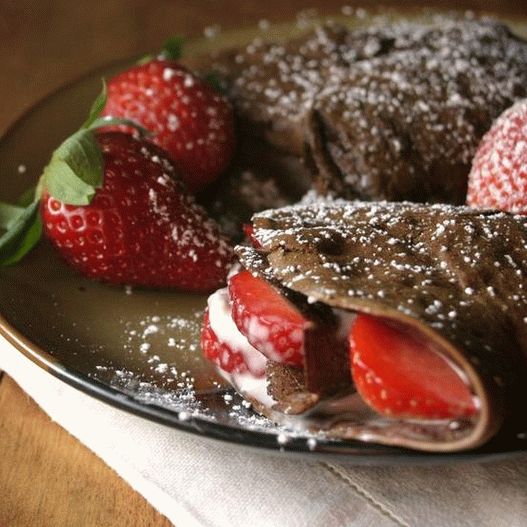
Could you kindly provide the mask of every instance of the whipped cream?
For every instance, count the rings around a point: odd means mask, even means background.
[[[243,355],[245,362],[252,373],[258,376],[262,376],[265,372],[266,358],[250,344],[244,335],[239,331],[232,318],[228,289],[224,288],[212,294],[208,299],[209,317],[211,328],[220,341],[224,343],[230,348],[237,351]]]

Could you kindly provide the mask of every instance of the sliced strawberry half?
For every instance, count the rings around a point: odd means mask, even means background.
[[[225,371],[230,373],[235,372],[244,372],[248,371],[248,367],[245,361],[244,356],[241,352],[234,349],[224,342],[221,341],[211,327],[208,309],[205,313],[201,334],[201,346],[205,357]]]
[[[354,381],[359,394],[373,409],[382,414],[392,416],[431,419],[447,419],[466,418],[475,414],[477,410],[470,388],[449,361],[433,348],[432,344],[425,339],[414,334],[411,329],[402,327],[375,317],[364,315],[358,315],[350,333],[350,359]]]
[[[304,348],[303,344],[304,332],[308,322],[298,310],[271,285],[264,280],[254,277],[249,271],[243,271],[230,278],[228,287],[232,305],[232,314],[234,322],[240,331],[254,347],[269,359],[278,362],[292,366],[302,367],[304,362]]]
[[[208,298],[208,308],[205,312],[201,335],[201,344],[204,355],[221,369],[229,373],[247,373],[254,377],[261,377],[265,376],[266,359],[259,351],[255,349],[239,331],[232,319],[228,289],[222,288]]]

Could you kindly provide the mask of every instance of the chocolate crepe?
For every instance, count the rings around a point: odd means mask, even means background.
[[[221,75],[226,83],[228,96],[232,100],[242,131],[266,137],[268,141],[284,151],[298,156],[302,155],[304,139],[303,121],[306,111],[311,105],[316,95],[324,85],[331,70],[356,59],[358,55],[364,56],[366,41],[357,44],[350,42],[352,35],[347,28],[336,25],[323,25],[300,37],[284,43],[270,43],[258,38],[244,48],[226,51],[215,59],[214,70]]]
[[[255,237],[262,246],[261,250],[244,247],[238,249],[242,266],[258,274],[272,275],[281,285],[304,295],[311,302],[319,302],[340,310],[368,313],[401,322],[415,329],[437,344],[449,358],[465,372],[480,403],[478,418],[470,422],[430,424],[394,420],[354,422],[345,417],[346,407],[357,403],[356,399],[330,401],[322,410],[313,402],[313,426],[327,429],[328,433],[340,437],[356,437],[431,451],[452,451],[480,446],[501,429],[514,430],[527,425],[527,414],[523,407],[527,394],[527,245],[527,218],[504,213],[441,205],[428,206],[406,203],[366,203],[337,200],[267,211],[254,216]],[[296,394],[309,393],[304,379],[298,377]],[[273,409],[262,409],[273,419],[281,420]],[[333,415],[329,421],[316,417],[320,412]],[[308,405],[301,408],[301,413],[309,410]]]
[[[284,43],[266,43],[258,39],[245,48],[233,51],[217,58],[216,68],[223,74],[243,131],[258,135],[287,152],[301,157],[305,145],[307,163],[312,168],[314,182],[319,192],[348,198],[429,201],[460,203],[464,201],[470,163],[481,138],[496,117],[517,99],[527,96],[527,43],[513,36],[505,25],[490,21],[436,18],[431,24],[404,23],[353,30],[336,25],[323,26],[300,38]]]

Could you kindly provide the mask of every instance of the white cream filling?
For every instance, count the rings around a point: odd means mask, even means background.
[[[264,355],[254,348],[240,332],[232,319],[230,300],[227,288],[218,291],[209,297],[208,303],[211,328],[219,339],[235,350],[243,354],[250,371],[241,373],[235,372],[231,373],[218,369],[220,375],[240,393],[258,402],[268,408],[272,408],[277,403],[267,392],[267,381],[265,376],[253,372],[264,371],[267,360]],[[303,429],[313,418],[315,423],[321,418],[323,423],[336,415],[340,419],[350,420],[350,426],[357,426],[353,437],[365,441],[379,441],[379,428],[388,427],[393,421],[376,414],[362,399],[357,392],[335,399],[324,400],[317,408],[317,416],[298,416],[299,419],[283,416],[285,422],[292,426],[299,426]],[[333,312],[338,319],[337,336],[342,339],[347,339],[356,314],[335,308]],[[440,426],[445,424],[444,420],[417,420],[405,419],[404,422]],[[468,380],[465,372],[455,364],[450,364],[467,384]],[[452,429],[460,426],[460,421],[452,420],[448,426]],[[411,430],[412,435],[419,434],[415,430]],[[479,409],[479,400],[475,398]],[[357,423],[353,423],[355,419],[359,419]],[[422,436],[426,439],[426,433]]]
[[[228,289],[224,288],[212,294],[208,300],[209,317],[211,329],[216,335],[218,339],[232,349],[242,354],[249,370],[245,372],[229,372],[219,369],[219,374],[238,391],[256,400],[267,407],[272,407],[276,402],[267,392],[267,381],[264,374],[267,358],[250,344],[247,339],[238,329],[232,317],[231,307]],[[347,338],[355,314],[340,310],[333,310],[339,321],[338,333],[341,338]]]

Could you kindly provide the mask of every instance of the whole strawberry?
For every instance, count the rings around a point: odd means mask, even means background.
[[[128,284],[157,287],[173,287],[189,291],[209,291],[219,286],[224,282],[232,257],[232,250],[220,234],[215,224],[187,192],[180,180],[174,164],[158,146],[121,132],[106,132],[95,135],[103,155],[104,169],[104,183],[87,206],[66,205],[45,192],[40,202],[44,231],[51,242],[60,252],[66,261],[86,276],[116,284]]]
[[[153,133],[151,140],[166,150],[177,164],[188,187],[193,193],[200,190],[219,176],[227,167],[232,157],[235,146],[234,121],[232,109],[228,101],[201,79],[174,61],[161,58],[136,65],[112,78],[108,83],[108,99],[103,114],[132,119]]]
[[[499,117],[490,130],[483,138],[475,157],[469,177],[468,186],[467,203],[475,207],[496,209],[523,214],[527,214],[527,99],[517,103]]]

